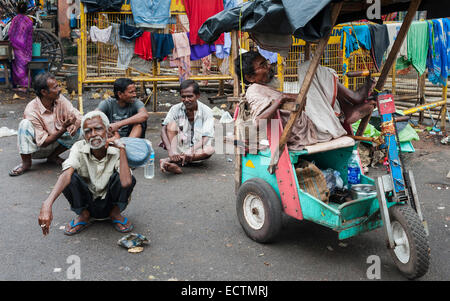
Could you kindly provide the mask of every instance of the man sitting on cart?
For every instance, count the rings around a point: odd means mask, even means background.
[[[160,160],[160,168],[162,172],[171,172],[177,174],[182,173],[181,167],[191,162],[204,160],[209,158],[213,155],[215,151],[211,144],[214,137],[214,118],[211,109],[207,106],[199,101],[200,93],[199,86],[194,80],[185,80],[180,85],[181,102],[171,107],[162,125],[161,137],[162,141],[161,146],[168,150],[168,157]]]
[[[374,81],[368,78],[365,84],[357,91],[351,90],[339,83],[337,74],[332,69],[319,65],[312,81],[307,97],[305,109],[297,119],[287,144],[290,150],[301,150],[305,146],[328,141],[349,134],[342,124],[350,125],[370,113],[375,105],[375,101],[365,102],[373,87]],[[280,108],[286,101],[295,101],[296,95],[282,93],[276,90],[279,86],[279,82],[274,77],[274,72],[267,60],[257,52],[250,51],[242,54],[242,70],[239,56],[235,62],[235,69],[239,79],[243,74],[243,79],[246,84],[250,84],[246,91],[245,97],[250,107],[250,116],[256,124],[259,120],[276,118],[277,110],[280,109],[280,116],[284,127],[291,112]],[[307,61],[299,65],[299,86],[305,77],[310,61]]]
[[[118,137],[124,137],[145,138],[145,133],[147,125],[148,113],[143,102],[136,98],[136,87],[133,80],[126,78],[119,78],[114,83],[114,96],[116,97],[101,101],[97,109],[106,114],[110,122],[110,132],[115,134]]]

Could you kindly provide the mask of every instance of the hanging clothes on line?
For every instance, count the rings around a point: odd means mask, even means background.
[[[360,46],[367,50],[371,50],[371,42],[370,31],[368,25],[361,25],[359,26],[346,26],[342,28],[341,37],[341,49],[343,49],[344,43],[344,34],[345,36],[345,54],[346,58],[349,58],[351,53],[355,51],[360,48]]]
[[[426,68],[426,64],[429,45],[428,24],[426,21],[417,21],[412,23],[408,31],[406,39],[407,41],[407,58],[401,57],[397,60],[396,69],[398,70],[402,70],[409,67],[411,65],[415,68],[419,75],[421,75],[425,72]]]
[[[224,33],[224,44],[222,45],[218,44],[217,46],[216,44],[216,49],[215,53],[217,58],[222,59],[229,56],[230,55],[231,47],[231,37],[230,33]]]
[[[198,31],[201,26],[207,19],[220,12],[224,10],[223,0],[210,0],[206,1],[202,0],[183,0],[190,26],[190,45],[201,45],[206,44],[198,35]],[[219,38],[213,44],[224,44],[224,36],[222,33]]]
[[[178,67],[179,78],[180,82],[181,82],[187,79],[191,76],[191,69],[190,60],[191,50],[187,34],[183,32],[184,33],[178,33],[172,34],[173,41],[174,45],[174,48],[171,61],[172,66]]]
[[[164,29],[169,22],[170,14],[170,10],[171,0],[131,0],[131,8],[135,23],[137,27],[149,28],[154,29]]]
[[[190,48],[191,52],[190,59],[192,61],[198,60],[215,52],[217,47],[213,44],[193,45],[191,43]],[[189,39],[190,34],[189,32],[186,33]]]
[[[172,53],[172,51],[174,48],[174,44],[173,39],[171,34],[167,34],[153,33],[151,36],[152,49],[153,59],[158,59],[156,60],[161,61],[165,59],[168,55]]]
[[[380,71],[381,66],[383,57],[385,52],[389,45],[389,38],[387,29],[386,25],[382,24],[370,24],[369,27],[370,34],[372,47],[371,48],[371,55],[376,67],[377,71]]]
[[[434,84],[439,84],[443,86],[447,85],[448,70],[450,63],[449,51],[450,27],[450,21],[446,18],[438,19],[428,21],[429,39],[430,46],[428,50],[427,62],[428,74],[428,79]]]
[[[97,42],[108,43],[110,39],[111,34],[112,26],[110,26],[105,29],[100,29],[96,26],[92,26],[89,31],[90,37],[92,42]]]
[[[142,30],[134,26],[129,24],[126,22],[122,22],[120,25],[119,33],[120,37],[121,38],[129,42],[134,42],[135,39],[141,36],[142,36],[143,32]]]
[[[152,60],[152,48],[151,37],[151,33],[146,31],[147,32],[143,32],[142,36],[138,37],[135,42],[135,54],[139,56],[141,59],[146,60]]]
[[[395,40],[401,27],[401,23],[388,23],[390,24],[386,24],[387,30],[388,31],[389,45],[385,55],[389,54],[391,50]],[[397,55],[397,57],[402,57],[407,58],[407,43],[406,38],[405,38],[401,46]]]
[[[109,43],[113,45],[118,49],[117,68],[122,70],[126,70],[129,65],[134,53],[135,43],[133,42],[129,42],[125,40],[120,38],[119,31],[119,24],[113,22],[112,26],[111,37]]]

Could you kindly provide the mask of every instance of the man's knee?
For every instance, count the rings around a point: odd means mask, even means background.
[[[204,149],[204,153],[210,157],[211,156],[215,153],[215,149],[211,146],[206,146],[202,149]]]

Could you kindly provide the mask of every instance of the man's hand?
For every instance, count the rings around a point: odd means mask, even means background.
[[[192,154],[182,154],[181,157],[181,165],[184,166],[184,165],[189,163],[192,162],[194,155]]]
[[[119,149],[123,148],[124,150],[125,148],[125,144],[119,139],[121,138],[115,135],[112,137],[107,139],[105,146],[107,147],[110,146],[115,147]]]
[[[65,130],[66,129],[72,125],[73,125],[75,121],[74,118],[76,118],[72,115],[67,118],[68,119],[63,120],[62,126]]]
[[[177,154],[169,153],[169,155],[170,161],[176,163],[181,161],[182,160],[181,155]]]
[[[38,218],[38,222],[42,230],[44,236],[48,234],[49,232],[50,225],[52,221],[53,218],[51,206],[49,206],[44,202],[41,208],[40,213]]]
[[[120,128],[120,126],[116,123],[111,123],[109,127],[109,131],[112,133],[113,133],[117,132]]]

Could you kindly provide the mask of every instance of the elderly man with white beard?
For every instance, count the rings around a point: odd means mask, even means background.
[[[107,116],[99,111],[93,111],[88,113],[82,118],[81,127],[84,139],[75,143],[72,148],[68,159],[63,162],[61,174],[48,198],[43,202],[38,220],[44,235],[48,235],[52,218],[52,205],[62,192],[70,204],[72,210],[78,215],[65,228],[64,235],[75,235],[90,225],[90,218],[103,219],[110,218],[116,230],[123,233],[132,231],[133,225],[121,213],[127,206],[136,182],[129,167],[124,144],[119,139],[108,132],[109,124]]]

